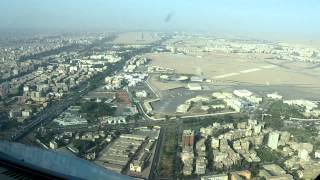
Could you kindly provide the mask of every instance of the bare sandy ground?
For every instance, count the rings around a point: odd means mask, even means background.
[[[256,87],[260,92],[264,89],[269,89],[273,91],[279,91],[287,94],[291,94],[300,98],[307,97],[313,99],[313,100],[320,99],[320,65],[301,62],[289,62],[274,60],[268,60],[261,56],[257,55],[249,57],[248,56],[233,54],[204,54],[202,58],[198,58],[193,56],[180,55],[168,53],[166,54],[147,54],[147,57],[152,58],[151,65],[155,65],[172,68],[176,69],[176,73],[202,74],[206,78],[214,80],[214,84],[220,86],[224,85],[235,88],[240,87]],[[158,83],[154,78],[152,84],[161,90],[166,89],[171,87],[175,87],[171,82],[167,83]]]
[[[252,58],[252,60],[248,60],[248,56],[242,56],[231,54],[232,55],[206,53],[202,55],[202,58],[191,56],[177,54],[165,53],[160,54],[147,54],[147,57],[152,58],[151,65],[163,66],[164,67],[174,68],[177,73],[181,73],[198,74],[202,73],[206,78],[210,79],[214,77],[226,74],[235,73],[239,71],[247,70],[263,66],[266,66],[270,64],[264,62],[260,60],[256,60]]]

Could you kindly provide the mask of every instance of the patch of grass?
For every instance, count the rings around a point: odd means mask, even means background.
[[[314,144],[319,144],[319,142],[317,138],[316,138],[318,135],[318,131],[317,129],[312,127],[304,128],[288,127],[290,128],[285,128],[285,130],[292,134],[294,136],[293,139],[298,142],[308,142]]]
[[[267,117],[266,120],[266,125],[274,129],[279,130],[284,127],[283,120],[281,120],[281,117],[288,119],[291,117],[299,118],[303,118],[304,117],[303,112],[304,112],[304,108],[299,107],[291,105],[285,104],[281,101],[275,101],[273,102],[272,102],[268,109],[267,113],[272,115],[271,117]]]
[[[263,162],[273,162],[279,160],[281,156],[282,155],[278,153],[267,147],[262,147],[256,150],[258,158],[259,156]]]
[[[176,129],[171,127],[172,128],[166,128],[163,140],[162,148],[160,154],[160,159],[159,164],[157,168],[158,176],[161,177],[165,177],[169,178],[173,176],[174,166],[173,168],[174,162],[173,163],[176,150]]]
[[[208,137],[205,142],[206,150],[206,157],[208,161],[207,169],[209,172],[213,172],[213,158],[214,160],[213,154],[213,150],[211,146],[211,137]]]

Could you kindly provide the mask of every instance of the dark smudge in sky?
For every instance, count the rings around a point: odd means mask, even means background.
[[[173,12],[169,12],[166,17],[165,20],[166,24],[167,23],[171,20],[173,16]]]

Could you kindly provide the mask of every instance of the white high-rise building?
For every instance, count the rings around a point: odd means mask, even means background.
[[[268,146],[272,149],[277,149],[279,138],[279,133],[277,132],[271,132],[270,134],[269,132],[268,142]]]
[[[211,141],[211,146],[214,150],[215,149],[219,148],[219,139],[215,138],[212,138]]]
[[[298,156],[301,160],[308,161],[310,159],[308,151],[304,149],[303,149],[298,152]]]

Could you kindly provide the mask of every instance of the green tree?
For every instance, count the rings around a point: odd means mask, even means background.
[[[95,102],[87,101],[83,103],[82,103],[80,111],[80,113],[82,113],[86,114],[87,118],[89,118],[89,120],[95,120],[100,117],[105,116],[110,116],[114,115],[114,113],[116,109],[110,106],[110,105],[103,102]]]

